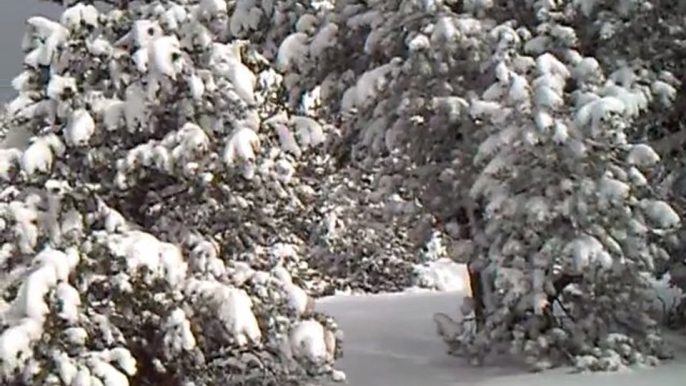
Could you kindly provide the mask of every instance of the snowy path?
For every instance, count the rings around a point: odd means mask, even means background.
[[[513,366],[491,366],[476,368],[466,365],[462,359],[446,355],[444,346],[437,336],[431,317],[434,312],[457,313],[459,295],[447,293],[416,293],[410,294],[367,296],[340,296],[322,299],[317,303],[319,309],[336,317],[345,333],[344,344],[344,357],[340,362],[340,368],[346,372],[350,386],[444,386],[467,385],[490,386],[551,386],[581,386],[593,382],[605,386],[686,386],[686,348],[676,361],[664,364],[656,369],[623,372],[614,374],[568,374],[561,370],[540,374],[529,374]]]

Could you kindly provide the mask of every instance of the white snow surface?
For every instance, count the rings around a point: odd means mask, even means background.
[[[338,367],[345,372],[349,386],[452,386],[456,385],[485,386],[581,386],[591,384],[607,386],[672,386],[683,385],[686,377],[686,337],[682,336],[669,340],[675,343],[677,355],[676,360],[663,362],[657,368],[642,368],[623,370],[616,373],[596,373],[572,374],[566,369],[558,369],[536,374],[527,372],[513,360],[501,359],[479,368],[470,366],[463,359],[446,354],[446,347],[437,335],[432,316],[435,312],[444,312],[454,317],[458,315],[462,296],[457,292],[408,292],[404,293],[363,296],[338,295],[321,299],[317,303],[317,309],[335,317],[344,333],[344,357],[338,361]]]

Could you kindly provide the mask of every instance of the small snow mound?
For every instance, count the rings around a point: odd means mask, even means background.
[[[457,263],[448,258],[442,258],[435,261],[420,265],[415,265],[414,269],[417,277],[416,280],[419,286],[433,289],[444,292],[455,291],[461,292],[464,291],[470,291],[469,282],[469,276],[466,264]]]

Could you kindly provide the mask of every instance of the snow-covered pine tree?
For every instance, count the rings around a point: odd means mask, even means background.
[[[70,4],[58,22],[39,16],[29,18],[22,47],[25,51],[24,71],[12,82],[19,94],[8,106],[12,131],[29,133],[29,141],[0,151],[2,190],[0,194],[2,293],[0,312],[0,378],[4,384],[85,385],[130,385],[297,384],[304,378],[322,375],[344,376],[332,367],[340,352],[341,337],[333,319],[315,312],[298,276],[303,223],[302,213],[314,189],[298,178],[299,161],[312,155],[327,135],[319,123],[285,112],[276,115],[281,79],[249,43],[236,39],[236,28],[229,22],[239,11],[221,0],[183,1],[156,1],[140,3],[117,2],[117,6],[101,12],[88,2]],[[301,152],[285,150],[284,137]]]
[[[473,115],[484,121],[483,129],[491,133],[476,155],[475,162],[483,165],[482,173],[472,188],[473,198],[485,200],[485,232],[488,240],[487,265],[496,278],[493,297],[488,299],[486,324],[474,337],[480,356],[502,340],[512,341],[511,351],[523,355],[535,369],[544,369],[572,358],[579,368],[614,369],[626,364],[649,363],[666,356],[656,321],[648,314],[655,300],[650,287],[657,261],[670,258],[659,241],[680,226],[680,218],[667,203],[658,199],[648,183],[649,173],[661,159],[649,145],[628,143],[627,136],[632,121],[650,106],[653,95],[648,71],[622,64],[607,77],[594,58],[582,57],[574,48],[577,38],[574,32],[555,21],[542,18],[537,34],[523,40],[515,30],[505,25],[497,27],[494,54],[496,82],[471,103]]]
[[[686,11],[686,4],[678,1],[664,0],[647,3],[614,2],[612,12],[603,11],[603,6],[594,7],[588,16],[579,12],[571,22],[577,32],[582,46],[587,48],[586,55],[595,57],[602,66],[612,66],[616,57],[632,58],[653,66],[660,81],[653,84],[654,91],[658,93],[650,110],[640,116],[633,124],[634,129],[628,134],[631,140],[648,141],[662,159],[654,184],[659,194],[669,199],[670,203],[682,218],[686,215],[684,159],[683,151],[686,138],[686,131],[683,123],[686,104],[683,84],[686,74],[685,59],[686,31],[682,26]],[[677,244],[668,246],[672,259],[664,264],[659,264],[658,273],[686,292],[683,257],[686,238],[682,228]],[[676,309],[670,324],[682,326],[686,318],[686,302],[681,301],[680,310]],[[668,302],[665,306],[669,309],[674,305]],[[579,28],[582,24],[587,28]]]
[[[479,326],[447,339],[465,350],[477,362],[502,347],[524,354],[534,370],[567,362],[584,369],[615,369],[624,364],[656,362],[657,357],[666,356],[656,323],[648,313],[653,297],[647,292],[658,262],[669,257],[661,242],[680,226],[679,216],[651,187],[651,172],[661,159],[648,144],[633,142],[632,123],[658,103],[670,105],[676,92],[672,73],[656,69],[660,63],[633,61],[619,52],[603,61],[584,55],[598,39],[588,35],[578,36],[574,27],[591,24],[609,46],[613,34],[643,12],[651,12],[659,5],[646,1],[532,2],[515,6],[513,2],[470,1],[466,2],[408,0],[368,2],[339,0],[321,23],[321,33],[334,30],[336,41],[309,58],[317,70],[293,75],[304,82],[320,84],[324,111],[341,120],[344,163],[366,170],[372,165],[387,165],[376,173],[401,176],[402,183],[390,188],[388,196],[401,189],[423,199],[422,204],[438,216],[445,210],[446,231],[468,239],[457,243],[455,250],[481,271],[473,289]],[[459,217],[468,230],[460,232]],[[317,33],[307,43],[317,42]]]

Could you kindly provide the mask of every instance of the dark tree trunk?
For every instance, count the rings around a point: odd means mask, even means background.
[[[483,286],[482,273],[474,268],[472,263],[468,263],[468,269],[470,284],[474,306],[475,318],[477,329],[481,329],[485,322],[485,307]]]

